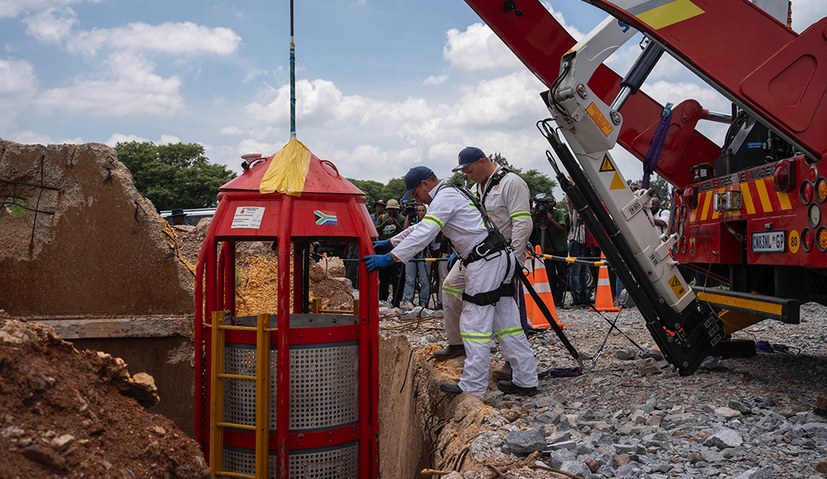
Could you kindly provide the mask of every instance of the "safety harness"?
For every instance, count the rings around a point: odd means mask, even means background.
[[[481,193],[480,198],[480,203],[483,205],[488,194],[493,188],[494,186],[498,185],[501,181],[511,170],[505,167],[499,169],[492,175],[484,192]]]
[[[511,246],[487,214],[480,200],[467,189],[458,185],[442,185],[453,187],[469,200],[482,216],[483,224],[488,232],[486,238],[472,249],[471,253],[461,260],[461,264],[466,267],[470,264],[481,259],[487,260],[495,255],[499,255],[502,251],[511,252]],[[472,295],[462,292],[462,299],[479,306],[494,305],[503,297],[513,297],[514,293],[513,275],[509,276],[507,271],[511,269],[511,254],[506,256],[508,261],[506,271],[506,276],[500,286],[493,290]]]
[[[463,260],[463,265],[466,266],[471,263],[496,252],[511,248],[510,244],[500,232],[496,226],[487,214],[484,205],[485,199],[494,186],[498,185],[505,175],[511,171],[504,167],[498,170],[492,175],[484,192],[480,192],[478,187],[478,193],[481,193],[479,198],[467,189],[458,185],[454,185],[462,194],[468,198],[483,217],[483,223],[489,234],[483,242],[474,247],[470,255]]]

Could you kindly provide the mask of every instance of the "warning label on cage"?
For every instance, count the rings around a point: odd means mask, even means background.
[[[261,222],[265,211],[265,207],[241,206],[236,208],[232,223],[231,228],[248,229],[257,229],[261,226]]]

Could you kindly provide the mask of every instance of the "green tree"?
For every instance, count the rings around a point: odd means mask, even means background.
[[[650,190],[654,190],[660,199],[662,203],[671,203],[672,198],[670,193],[671,191],[671,185],[663,178],[656,174],[650,179],[649,188]],[[642,181],[638,180],[633,181],[630,179],[626,181],[629,186],[633,185],[640,189]]]
[[[115,148],[119,158],[132,172],[134,184],[139,192],[152,201],[157,209],[162,210],[177,208],[195,208],[216,206],[219,187],[235,177],[234,173],[225,166],[211,163],[204,153],[204,146],[193,143],[186,144],[182,143],[163,145],[156,145],[151,142],[119,142]]]
[[[385,197],[385,185],[377,181],[371,180],[360,180],[348,178],[348,180],[363,192],[366,197],[366,204],[368,209],[372,211],[374,203],[380,199],[385,200],[389,199]]]
[[[654,178],[650,182],[650,189],[655,189],[662,203],[671,202],[671,198],[670,194],[671,188],[670,184],[664,179],[658,175],[654,175]]]
[[[531,169],[525,172],[518,170],[514,172],[522,177],[527,184],[532,198],[539,194],[550,194],[557,185],[557,182],[547,175],[535,169]]]
[[[386,200],[391,199],[396,199],[397,201],[401,201],[402,197],[406,191],[404,180],[402,177],[391,179],[385,186],[384,192]]]
[[[498,165],[509,169],[522,178],[528,185],[531,197],[534,198],[537,194],[542,193],[546,194],[552,192],[553,188],[557,186],[557,182],[547,175],[535,169],[531,169],[524,172],[519,168],[513,167],[503,155],[499,153],[494,153],[488,157],[490,160]],[[464,184],[470,188],[475,184],[467,179],[460,171],[449,178],[449,183],[453,184],[457,183]]]
[[[468,187],[471,187],[475,184],[469,179],[460,171],[453,173],[454,174],[448,178],[447,183],[454,185],[456,184]]]
[[[515,169],[502,154],[496,152],[490,155],[489,159],[500,166],[507,168],[514,171]]]

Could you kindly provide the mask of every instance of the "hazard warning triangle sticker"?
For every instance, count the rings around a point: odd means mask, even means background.
[[[625,184],[618,173],[615,172],[614,177],[610,185],[610,190],[613,190],[624,189],[626,185]]]
[[[603,159],[599,168],[599,172],[607,172],[616,171],[615,167],[612,164],[608,155],[606,155]]]

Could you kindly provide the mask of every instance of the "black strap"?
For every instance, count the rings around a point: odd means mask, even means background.
[[[580,355],[567,338],[560,327],[554,319],[546,304],[540,297],[526,277],[523,271],[520,271],[517,275],[520,280],[535,302],[544,316],[563,344],[575,360],[580,361]]]
[[[488,215],[484,207],[478,198],[473,193],[463,186],[457,185],[450,185],[458,191],[470,201],[479,212],[483,220],[483,224],[490,234],[493,232],[499,233],[498,229]]]
[[[463,291],[462,298],[464,300],[480,306],[494,305],[503,297],[513,297],[514,293],[514,287],[513,282],[510,281],[502,284],[496,289],[491,291],[469,295]]]
[[[498,185],[501,181],[510,171],[508,168],[502,167],[496,171],[491,177],[484,192],[480,196],[480,202],[484,205],[485,200],[488,194],[493,188],[494,186]],[[478,192],[479,190],[479,184],[478,186]]]
[[[493,230],[495,231],[489,231],[489,235],[480,243],[473,248],[471,252],[467,257],[462,259],[462,264],[466,266],[476,261],[487,257],[500,251],[507,250],[511,247],[499,231]]]

